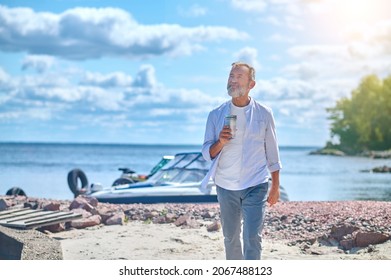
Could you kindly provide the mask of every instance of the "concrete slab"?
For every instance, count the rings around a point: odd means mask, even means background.
[[[23,230],[4,227],[0,225],[0,260],[62,260],[63,256],[61,247],[61,243],[57,240],[51,238],[45,234],[36,230]]]

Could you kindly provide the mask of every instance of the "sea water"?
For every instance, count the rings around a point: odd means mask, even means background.
[[[193,145],[158,145],[116,144],[80,144],[50,143],[0,143],[0,194],[4,195],[9,188],[16,186],[22,188],[28,196],[35,197],[57,199],[72,199],[73,195],[68,186],[67,179],[68,172],[75,168],[80,168],[87,176],[89,183],[99,183],[105,186],[110,186],[121,174],[118,168],[126,167],[146,176],[164,155],[173,155],[177,153],[200,151],[201,146]],[[381,174],[361,171],[371,169],[378,166],[391,165],[391,160],[360,157],[344,157],[313,155],[308,154],[319,147],[280,147],[280,155],[283,167],[280,173],[280,180],[291,201],[325,201],[348,200],[370,200],[391,201],[391,173]]]

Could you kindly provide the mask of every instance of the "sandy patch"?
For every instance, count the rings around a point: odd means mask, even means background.
[[[145,260],[206,260],[210,259],[223,260],[225,259],[222,231],[208,232],[204,226],[198,229],[189,229],[178,227],[173,224],[157,224],[132,221],[124,225],[98,226],[80,230],[72,230],[51,234],[50,236],[60,241],[64,260],[114,260],[118,259]],[[279,241],[264,239],[262,258],[268,260],[305,260],[310,259],[321,260],[358,259],[362,260],[371,259],[380,260],[391,259],[391,241],[381,244],[364,248],[353,248],[349,254],[334,246],[326,246],[316,243],[311,245],[302,244],[289,247],[288,241],[283,240]]]

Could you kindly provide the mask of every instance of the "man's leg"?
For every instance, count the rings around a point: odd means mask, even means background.
[[[220,210],[221,220],[224,238],[224,242],[226,255],[226,260],[239,260],[243,259],[242,248],[240,239],[241,227],[241,218],[240,197],[241,191],[229,191],[217,186],[217,193],[218,199],[220,206]]]
[[[261,234],[263,226],[264,220],[267,196],[268,188],[268,183],[264,183],[250,188],[243,191],[242,203],[243,221],[243,239],[244,255],[244,259],[255,260],[259,260],[261,257],[262,243]]]

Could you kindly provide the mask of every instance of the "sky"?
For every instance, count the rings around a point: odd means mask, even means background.
[[[279,144],[285,146],[322,146],[331,139],[327,109],[333,107],[339,99],[350,96],[363,77],[374,74],[381,78],[391,75],[391,1],[385,0],[212,0],[202,1],[156,0],[131,1],[62,0],[38,1],[1,0],[0,5],[0,142],[47,142],[161,144],[202,144],[207,116],[212,109],[229,99],[226,89],[227,80],[232,62],[243,61],[252,64],[256,69],[256,86],[250,93],[253,99],[273,109]]]

